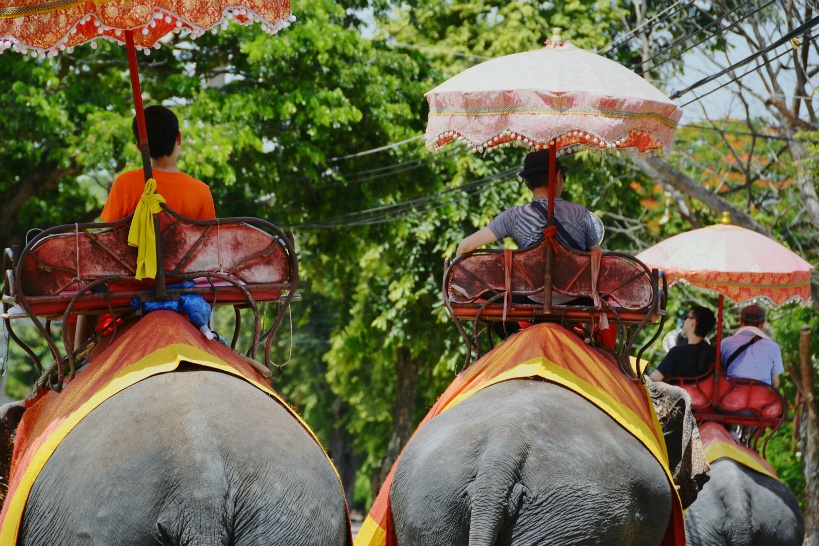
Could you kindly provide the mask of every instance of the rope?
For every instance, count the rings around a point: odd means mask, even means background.
[[[79,290],[79,283],[81,282],[82,278],[80,270],[80,261],[79,238],[79,228],[78,223],[75,223],[75,250],[76,270],[76,274],[73,280],[77,281]]]
[[[218,218],[216,219],[217,225],[217,251],[218,273],[225,273],[222,265],[221,256],[221,241],[220,237],[221,233],[220,228],[220,222]]]

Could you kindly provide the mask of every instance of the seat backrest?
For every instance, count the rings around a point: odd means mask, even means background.
[[[706,373],[700,376],[687,378],[681,377],[665,377],[664,381],[683,388],[690,395],[692,402],[692,409],[696,411],[707,410],[711,410],[714,387],[714,369],[713,364]]]
[[[782,397],[771,386],[758,381],[722,376],[720,380],[717,405],[715,409],[722,413],[752,413],[760,417],[772,419],[782,417],[784,410]]]
[[[782,417],[784,413],[784,404],[781,395],[769,385],[758,381],[727,376],[721,372],[719,377],[716,404],[714,404],[714,367],[712,366],[706,374],[695,378],[668,377],[663,380],[685,389],[691,397],[693,410],[704,410],[727,415],[743,415],[747,417],[755,416],[766,419],[777,419]]]
[[[446,292],[452,303],[467,303],[476,301],[506,290],[506,271],[503,251],[489,250],[461,256],[452,263],[446,279]],[[598,293],[615,301],[620,307],[633,310],[646,309],[652,305],[653,292],[651,277],[647,268],[635,258],[618,253],[603,253],[597,284]],[[572,297],[592,297],[592,278],[591,253],[568,248],[555,239],[555,247],[552,278],[554,291]],[[550,243],[545,239],[535,246],[512,252],[511,283],[512,294],[526,296],[544,292],[546,265],[546,254],[545,245]]]
[[[294,277],[291,249],[282,232],[267,222],[253,219],[233,219],[206,221],[190,221],[165,210],[159,213],[160,237],[164,272],[169,278],[219,272],[247,285],[262,285],[286,288]],[[41,238],[35,239],[20,255],[16,284],[17,292],[26,296],[53,296],[76,291],[97,279],[114,276],[132,280],[136,269],[137,250],[127,244],[130,222],[126,220],[109,224],[91,224],[59,226],[46,231]]]

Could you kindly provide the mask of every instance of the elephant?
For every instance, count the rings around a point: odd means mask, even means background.
[[[412,436],[397,464],[389,496],[396,539],[399,546],[481,546],[588,545],[657,546],[663,541],[672,513],[673,492],[665,470],[644,445],[584,397],[553,382],[529,379],[514,379],[494,383],[431,419]],[[690,397],[680,388],[650,384],[653,402],[664,392],[666,404],[660,416],[675,480],[692,482],[681,487],[684,506],[691,503],[706,477],[703,472],[687,475],[692,446],[697,445],[704,462],[690,406]]]
[[[26,503],[18,539],[19,546],[108,544],[121,546],[150,544],[212,546],[278,545],[285,546],[347,546],[352,544],[344,496],[337,475],[320,445],[281,404],[239,377],[184,363],[177,371],[151,376],[115,394],[83,418],[58,446],[37,477]],[[0,408],[0,422],[7,427],[15,426],[20,414],[20,403]]]
[[[796,498],[784,484],[772,477],[755,471],[729,458],[721,458],[711,463],[711,480],[703,488],[695,502],[688,509],[686,515],[686,532],[688,543],[694,546],[731,546],[735,545],[760,546],[802,546],[806,527]]]

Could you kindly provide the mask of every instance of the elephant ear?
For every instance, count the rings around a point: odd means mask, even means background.
[[[696,500],[698,493],[709,479],[709,467],[694,416],[690,397],[685,390],[662,382],[648,381],[648,390],[663,430],[669,457],[669,466],[684,509]]]
[[[8,481],[16,431],[19,424],[26,409],[24,401],[19,401],[0,406],[0,507],[3,503],[8,489]]]

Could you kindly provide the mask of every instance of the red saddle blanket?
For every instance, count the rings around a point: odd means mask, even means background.
[[[553,323],[541,323],[522,330],[488,353],[457,376],[419,425],[418,430],[437,415],[484,388],[501,381],[525,378],[538,378],[556,383],[574,391],[605,412],[642,443],[654,456],[665,470],[675,499],[663,546],[683,546],[685,541],[682,507],[668,467],[668,457],[663,435],[652,404],[642,383],[629,380],[618,369],[616,363],[593,349],[561,326]],[[355,540],[355,546],[392,546],[396,545],[389,495],[395,469],[399,465],[396,461]]]
[[[154,311],[133,324],[70,381],[60,393],[50,391],[36,399],[24,414],[18,429],[12,460],[9,488],[0,516],[0,544],[16,544],[19,527],[29,493],[38,474],[59,444],[82,419],[103,402],[118,392],[150,376],[174,371],[182,361],[221,371],[243,379],[266,393],[290,412],[319,443],[310,428],[293,409],[289,407],[259,374],[249,362],[218,341],[208,340],[180,314],[169,311]]]
[[[747,447],[739,445],[722,425],[714,422],[705,422],[698,427],[708,463],[712,463],[720,458],[729,458],[755,471],[779,480],[774,468],[757,452]]]

